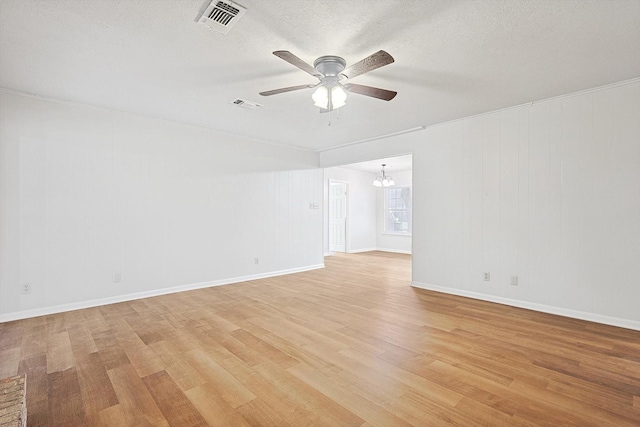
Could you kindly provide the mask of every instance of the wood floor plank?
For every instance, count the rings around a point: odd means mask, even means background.
[[[88,354],[84,354],[76,358],[78,378],[86,412],[90,414],[97,413],[105,409],[118,404],[118,400],[110,379],[107,373],[107,370],[99,352],[96,352]]]
[[[181,389],[181,390],[185,392],[193,388],[197,387],[206,383],[206,379],[200,374],[200,372],[185,360],[179,360],[170,364],[166,369],[167,372]]]
[[[278,414],[287,414],[286,420],[293,425],[329,425],[323,421],[306,405],[302,405],[293,398],[288,389],[279,381],[270,381],[268,372],[275,367],[275,365],[265,366],[269,361],[262,365],[253,366],[249,366],[243,363],[238,358],[231,358],[221,361],[222,367],[241,382],[256,398],[251,400],[258,400],[265,404]]]
[[[406,420],[412,425],[420,425],[425,422],[427,425],[444,426],[477,426],[481,424],[476,421],[475,414],[471,414],[434,401],[428,398],[428,394],[418,393],[412,390],[408,390],[394,402],[392,409],[396,415],[401,417]]]
[[[362,419],[372,423],[380,425],[407,426],[411,424],[392,414],[379,405],[365,398],[356,392],[352,392],[346,388],[338,381],[319,372],[315,369],[305,364],[300,364],[286,369],[291,373],[308,384],[327,396],[332,396],[336,401]]]
[[[267,362],[257,367],[257,372],[270,383],[277,383],[282,392],[282,397],[287,401],[295,404],[296,407],[304,408],[317,415],[322,421],[331,426],[337,426],[342,425],[346,426],[363,424],[364,420],[343,407],[340,402],[331,399],[308,384],[296,377],[292,375],[281,366],[270,362]]]
[[[296,427],[296,425],[286,419],[286,414],[279,415],[269,406],[259,399],[255,399],[238,407],[237,410],[247,421],[252,427]]]
[[[107,427],[128,426],[152,426],[149,422],[139,414],[128,410],[125,405],[118,404],[102,410],[97,413],[99,425]]]
[[[167,362],[162,360],[153,350],[142,342],[136,333],[129,332],[124,339],[118,337],[119,347],[110,347],[104,350],[107,358],[113,366],[118,366],[130,363],[134,368],[141,378],[163,370],[167,367]]]
[[[27,386],[26,390],[28,414],[28,419],[31,420],[32,415],[41,414],[47,415],[48,409],[48,401],[49,397],[46,352],[42,354],[24,359],[20,361],[19,374],[26,374],[27,380]]]
[[[85,425],[85,411],[79,382],[75,366],[64,370],[57,370],[48,374],[48,416],[50,425],[60,426],[73,425]]]
[[[46,352],[46,330],[44,321],[40,318],[36,318],[32,319],[28,319],[22,336],[21,351],[20,359],[26,359]]]
[[[21,350],[18,346],[13,348],[0,351],[0,358],[3,362],[0,366],[0,379],[1,379],[13,376],[17,374],[21,358]]]
[[[0,342],[0,352],[20,348],[21,344],[23,340],[23,336],[26,332],[28,325],[24,324],[21,322],[8,322],[4,324],[3,323],[3,327],[0,331],[2,339]]]
[[[285,367],[292,366],[300,362],[298,360],[290,356],[268,343],[242,329],[237,329],[230,334],[243,344],[252,349],[259,354],[265,359]]]
[[[463,397],[461,394],[446,387],[433,382],[425,378],[407,371],[378,358],[364,358],[362,354],[352,350],[346,349],[339,353],[355,361],[360,360],[368,370],[373,371],[383,372],[394,381],[402,384],[408,388],[412,388],[418,390],[423,390],[427,392],[430,398],[451,406],[456,406]]]
[[[256,398],[256,396],[242,383],[216,362],[211,355],[200,350],[196,350],[185,355],[186,359],[207,381],[210,387],[215,387],[223,398],[231,407],[235,408],[243,404]]]
[[[27,374],[28,426],[72,425],[121,426],[372,426],[447,425],[572,426],[640,426],[640,332],[409,287],[411,256],[372,252],[326,257],[324,269],[167,295],[0,324],[0,375]]]
[[[170,424],[157,406],[154,399],[150,394],[147,388],[132,365],[124,365],[107,371],[117,396],[118,400],[126,414],[126,418],[135,420],[135,424],[166,426]]]
[[[66,331],[53,334],[47,336],[47,373],[52,374],[50,373],[65,371],[70,368],[74,367],[75,363],[71,344],[68,333]]]
[[[164,370],[142,378],[143,381],[156,403],[171,426],[190,426],[199,427],[208,425],[205,420],[184,393],[183,393],[171,378]]]
[[[217,388],[211,387],[208,383],[192,388],[185,392],[186,395],[197,409],[209,426],[216,427],[250,427],[250,425],[242,415],[228,404],[225,400],[221,398]]]
[[[71,345],[74,356],[79,356],[94,353],[99,350],[93,339],[93,337],[89,329],[84,324],[71,326],[67,332],[68,332]]]
[[[49,414],[46,412],[42,412],[38,413],[28,413],[28,427],[43,427],[51,425],[50,420]]]

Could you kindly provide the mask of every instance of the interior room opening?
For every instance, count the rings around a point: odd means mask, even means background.
[[[347,254],[378,251],[411,255],[412,251],[412,229],[413,225],[412,206],[412,154],[383,158],[328,168],[324,170],[324,255],[329,256],[343,253]]]

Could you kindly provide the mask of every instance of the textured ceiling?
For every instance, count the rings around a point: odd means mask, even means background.
[[[194,21],[205,2],[201,0],[0,0],[0,87],[68,101],[84,103],[207,127],[237,135],[317,150],[558,95],[640,76],[640,0],[506,0],[502,1],[356,0],[341,2],[330,0],[241,0],[247,11],[228,35],[219,34]],[[352,94],[330,127],[327,114],[319,114],[311,101],[311,89],[262,98],[257,92],[287,86],[317,82],[314,78],[272,55],[273,50],[289,50],[311,64],[320,55],[336,54],[353,63],[382,48],[394,56],[396,63],[354,78],[353,82],[398,91],[396,99],[387,102]],[[265,107],[254,111],[229,104],[237,97],[262,103]]]

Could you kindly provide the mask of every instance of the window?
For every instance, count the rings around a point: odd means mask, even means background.
[[[384,188],[384,232],[391,234],[402,234],[411,235],[411,187],[401,187],[397,186],[390,188]]]

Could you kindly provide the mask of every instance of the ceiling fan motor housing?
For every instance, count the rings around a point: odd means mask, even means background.
[[[336,56],[330,55],[320,57],[314,61],[314,68],[323,75],[329,77],[336,77],[344,70],[346,66],[346,62],[343,58]]]

